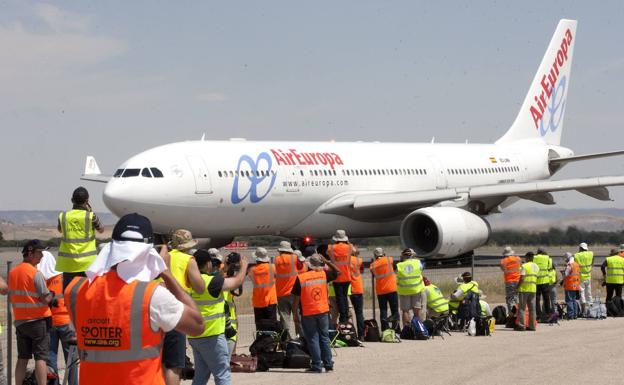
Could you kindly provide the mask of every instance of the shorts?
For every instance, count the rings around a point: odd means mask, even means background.
[[[19,359],[30,359],[34,357],[35,360],[43,360],[47,361],[50,342],[50,336],[49,334],[51,318],[44,318],[24,323],[16,327],[17,347]]]
[[[399,295],[399,306],[402,311],[408,311],[411,309],[421,309],[423,304],[423,294],[424,292],[412,295]]]
[[[170,369],[177,368],[185,368],[186,354],[186,335],[175,330],[171,330],[165,334],[162,353],[162,362],[165,367]]]

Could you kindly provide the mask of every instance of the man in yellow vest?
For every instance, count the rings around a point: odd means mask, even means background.
[[[204,289],[204,282],[202,278],[195,258],[189,254],[193,248],[197,245],[197,241],[193,239],[192,233],[184,229],[178,229],[171,235],[171,239],[168,244],[170,264],[169,270],[178,283],[189,295],[193,290],[197,293],[202,293]],[[179,385],[181,380],[181,373],[186,365],[186,336],[174,329],[166,333],[163,343],[163,351],[162,358],[164,369],[166,385]]]
[[[515,330],[520,331],[528,330],[535,331],[536,313],[536,284],[539,271],[539,267],[533,262],[534,258],[534,254],[531,251],[525,254],[525,263],[522,265],[520,273],[520,279],[518,288],[519,298],[519,302],[518,321]],[[529,325],[525,325],[526,313],[527,307],[529,314]]]
[[[72,210],[66,211],[59,213],[57,229],[62,235],[58,255],[56,262],[56,270],[63,273],[63,290],[75,276],[85,276],[85,272],[97,255],[95,232],[103,233],[104,229],[100,222],[99,218],[93,213],[89,201],[89,194],[85,187],[78,187],[73,192],[71,200],[73,205]]]
[[[547,320],[554,310],[552,309],[551,292],[551,277],[550,272],[553,268],[552,260],[545,250],[540,247],[537,251],[533,258],[533,262],[538,266],[539,270],[536,283],[536,309],[538,318],[543,321]],[[543,305],[540,304],[540,296],[543,301]]]
[[[606,286],[607,292],[606,297],[606,301],[611,301],[614,295],[620,298],[622,297],[622,289],[624,282],[624,257],[621,256],[618,249],[611,249],[610,254],[602,264],[601,269],[603,276],[603,282]]]
[[[427,307],[428,311],[427,314],[431,317],[437,317],[447,315],[449,314],[449,309],[448,300],[444,296],[441,290],[435,285],[431,283],[427,278],[423,276],[423,281],[425,285],[425,292],[427,295]]]
[[[455,314],[459,307],[460,302],[464,299],[469,292],[472,292],[479,295],[479,286],[478,282],[473,280],[471,272],[464,272],[461,276],[456,278],[456,281],[458,284],[456,291],[451,294],[449,302],[449,308],[451,312]]]
[[[593,263],[593,252],[588,250],[588,245],[584,242],[579,244],[579,251],[574,256],[574,260],[579,264],[580,270],[580,278],[581,282],[579,291],[581,306],[581,316],[586,316],[588,311],[589,306],[593,301],[591,293],[591,286]]]
[[[224,292],[234,290],[241,286],[246,275],[248,263],[245,258],[240,258],[240,270],[236,272],[233,277],[224,277],[220,271],[221,261],[211,256],[207,251],[201,249],[193,253],[200,270],[204,290],[200,293],[192,291],[191,296],[197,305],[204,320],[204,332],[197,336],[189,336],[189,343],[192,347],[195,367],[195,372],[192,385],[206,384],[212,374],[216,385],[231,384],[230,363],[227,341],[224,334],[226,325]]]
[[[416,253],[411,249],[406,249],[401,253],[402,261],[397,264],[397,290],[399,297],[399,302],[402,315],[403,326],[409,325],[411,321],[410,310],[413,311],[414,316],[422,320],[426,319],[426,303],[427,299],[425,291],[425,286],[422,277],[423,263],[416,257]]]

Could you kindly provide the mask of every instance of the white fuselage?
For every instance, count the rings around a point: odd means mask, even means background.
[[[466,187],[549,179],[548,159],[549,149],[555,148],[559,153],[572,154],[570,150],[533,141],[502,145],[490,144],[458,144],[298,142],[263,142],[232,140],[228,141],[193,141],[169,144],[151,149],[133,157],[120,166],[121,174],[109,180],[104,193],[104,202],[111,211],[119,216],[132,212],[138,212],[152,219],[155,231],[165,233],[177,228],[188,228],[196,237],[227,238],[239,235],[268,235],[328,237],[338,228],[344,228],[354,237],[398,235],[401,218],[394,215],[359,221],[338,215],[317,212],[326,201],[346,193],[402,192]],[[151,172],[146,172],[144,168],[156,168],[162,172],[162,177],[154,177]],[[458,202],[459,208],[469,202]]]

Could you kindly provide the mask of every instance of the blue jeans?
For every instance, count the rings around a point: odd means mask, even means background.
[[[231,380],[230,365],[228,348],[226,339],[224,333],[219,335],[199,338],[189,338],[188,340],[193,352],[195,369],[195,374],[191,385],[206,385],[212,373],[216,385],[231,385]]]
[[[329,321],[327,313],[316,314],[318,315],[302,316],[302,325],[303,331],[311,357],[311,368],[315,370],[322,370],[323,367],[328,368],[333,368],[332,352],[331,352],[328,328],[329,328]]]
[[[349,290],[350,282],[333,282],[335,293],[336,302],[338,307],[339,315],[339,323],[346,323],[349,317],[348,290]]]
[[[578,296],[579,291],[570,291],[566,290],[565,293],[565,299],[567,310],[567,317],[570,318],[574,318],[578,316],[576,312],[577,305],[576,304],[576,300]]]
[[[59,341],[61,342],[64,359],[66,366],[68,366],[67,359],[69,350],[69,346],[65,341],[69,339],[75,338],[75,334],[70,328],[69,324],[65,325],[55,326],[50,329],[50,341],[48,359],[47,364],[58,374],[58,355]],[[71,385],[73,375],[70,378],[69,382]]]

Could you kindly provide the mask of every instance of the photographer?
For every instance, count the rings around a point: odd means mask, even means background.
[[[238,330],[238,325],[236,311],[236,306],[234,298],[242,295],[243,291],[243,285],[233,290],[224,292],[226,323],[225,335],[227,339],[228,349],[230,358],[236,349]],[[233,252],[227,255],[224,268],[225,276],[227,278],[233,278],[241,269],[241,257],[239,253]]]
[[[195,337],[189,336],[189,342],[193,351],[195,370],[192,385],[206,385],[212,373],[216,385],[231,384],[230,364],[227,341],[225,336],[226,328],[226,322],[224,292],[234,290],[241,286],[243,282],[248,263],[244,258],[240,258],[240,267],[233,277],[224,277],[220,272],[221,260],[212,257],[208,251],[200,249],[193,254],[201,273],[201,277],[204,283],[202,293],[197,293],[194,289],[191,295],[198,307],[204,320],[204,332]]]

